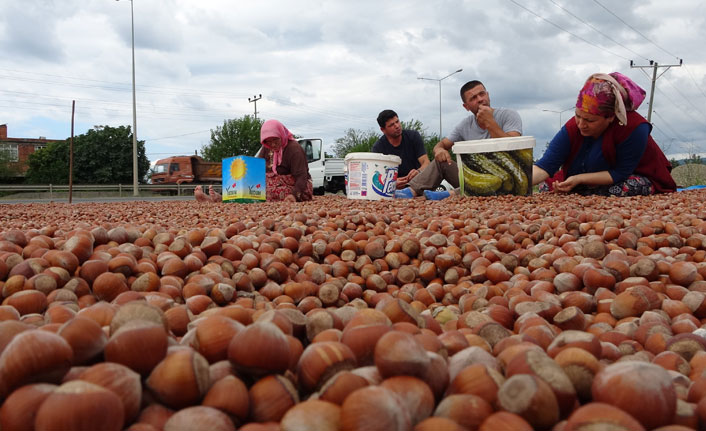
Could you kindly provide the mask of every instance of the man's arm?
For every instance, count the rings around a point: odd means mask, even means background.
[[[405,177],[398,177],[397,182],[398,187],[402,187],[406,185],[409,181],[419,174],[424,168],[430,164],[429,158],[426,153],[418,158],[419,163],[421,165],[419,169],[411,169]]]
[[[435,160],[437,160],[440,162],[447,162],[450,164],[452,160],[449,152],[454,143],[447,138],[443,138],[442,140],[435,145],[433,151]]]
[[[421,171],[425,169],[430,163],[430,161],[428,156],[426,153],[424,154],[418,158],[419,164],[420,162],[420,168],[417,170]]]

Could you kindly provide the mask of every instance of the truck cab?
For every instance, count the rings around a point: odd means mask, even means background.
[[[337,158],[326,158],[323,148],[323,140],[319,138],[303,138],[298,140],[303,149],[307,158],[309,172],[312,178],[314,192],[318,194],[322,194],[326,191],[334,193],[340,190],[345,190],[345,182],[344,163],[343,159]]]
[[[219,184],[221,181],[221,162],[205,162],[200,156],[193,156],[174,156],[159,160],[156,162],[151,180],[153,184],[178,184],[196,182],[201,182]]]

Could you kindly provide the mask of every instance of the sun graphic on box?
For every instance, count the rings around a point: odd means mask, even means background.
[[[231,176],[234,180],[238,180],[244,177],[247,171],[247,165],[243,159],[238,158],[233,161],[231,165],[230,172]]]

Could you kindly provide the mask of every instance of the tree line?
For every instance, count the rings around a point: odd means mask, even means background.
[[[132,182],[132,131],[130,126],[97,126],[73,138],[73,183],[78,184],[128,184]],[[206,161],[218,161],[236,155],[255,155],[260,147],[260,129],[264,120],[248,115],[238,118],[224,120],[223,124],[211,130],[210,142],[200,148],[200,154]],[[50,142],[45,148],[39,149],[29,156],[24,182],[30,184],[68,184],[69,176],[70,138],[65,140]],[[373,128],[362,130],[350,128],[345,131],[343,136],[335,140],[332,149],[335,157],[342,157],[351,152],[370,152],[375,141],[381,136],[380,130]],[[402,123],[403,128],[419,131],[430,159],[433,159],[433,147],[440,138],[435,134],[428,134],[421,121],[415,119]],[[150,177],[150,164],[145,152],[145,140],[137,140],[138,177],[142,183]],[[16,176],[17,172],[6,156],[5,152],[0,151],[0,181],[5,181]]]
[[[223,121],[224,124],[211,131],[211,143],[201,148],[201,156],[208,161],[217,161],[235,155],[255,155],[260,148],[259,133],[263,121],[248,115],[237,119]],[[379,129],[372,128],[364,130],[349,128],[344,132],[344,136],[336,139],[332,148],[334,156],[342,158],[350,152],[369,152],[374,144],[381,135]],[[428,133],[421,121],[413,119],[407,122],[401,121],[402,129],[410,129],[419,132],[422,137],[425,147],[430,159],[433,159],[433,147],[440,139],[438,135]]]

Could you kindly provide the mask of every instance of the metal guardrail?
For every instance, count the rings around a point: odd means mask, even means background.
[[[62,197],[69,193],[69,185],[53,184],[13,185],[11,184],[0,184],[0,197],[3,196],[7,197],[14,194],[37,193],[49,198]],[[81,184],[72,186],[72,193],[93,194],[98,196],[105,195],[124,197],[132,196],[133,192],[133,184],[109,184],[91,185]],[[156,194],[166,194],[180,196],[184,196],[193,195],[196,186],[201,185],[207,193],[208,184],[190,184],[169,184],[165,185],[153,184],[142,184],[137,188],[141,196],[143,193]],[[221,189],[221,185],[214,185],[214,189],[220,193]]]

